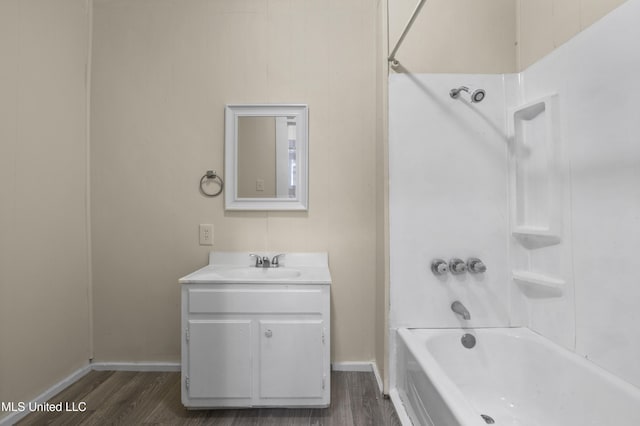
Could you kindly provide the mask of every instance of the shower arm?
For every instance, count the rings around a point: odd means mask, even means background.
[[[398,66],[399,62],[395,59],[395,55],[418,15],[426,0],[419,0],[419,2],[410,18],[394,48],[388,57],[388,62],[390,62],[392,66]]]
[[[465,93],[470,93],[470,91],[468,87],[464,86],[459,86],[461,87],[455,88],[450,90],[450,96],[453,98],[457,98],[462,91],[467,92]]]

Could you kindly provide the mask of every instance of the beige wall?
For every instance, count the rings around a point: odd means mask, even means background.
[[[97,361],[178,361],[180,357],[180,310],[178,278],[206,264],[208,250],[328,251],[332,276],[332,360],[337,362],[371,360],[375,357],[376,239],[376,3],[362,0],[298,1],[113,0],[95,2],[91,117],[92,121],[92,225],[95,314],[95,355]],[[223,172],[223,119],[225,103],[307,103],[309,107],[310,169],[310,206],[308,212],[224,212],[223,197],[205,198],[198,193],[198,181],[208,168]],[[214,247],[198,246],[199,223],[214,223]]]
[[[87,192],[87,140],[86,136],[87,110],[85,76],[90,35],[90,18],[88,4],[83,0],[2,0],[0,6],[0,401],[28,401],[88,363],[90,355],[89,286],[86,196]]]
[[[515,43],[516,39],[515,0],[427,0],[415,22],[396,55],[401,65],[396,72],[427,73],[508,73],[516,71]],[[389,26],[389,50],[393,49],[419,0],[388,0]]]
[[[395,72],[428,73],[509,73],[523,70],[553,50],[624,2],[624,0],[428,0],[396,55],[402,65]],[[393,48],[419,0],[388,0],[389,26],[389,50]]]
[[[523,70],[553,50],[624,2],[624,0],[517,0],[518,42],[517,48],[518,62],[518,69]]]

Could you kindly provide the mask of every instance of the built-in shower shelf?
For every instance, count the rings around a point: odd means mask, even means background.
[[[559,296],[563,294],[565,283],[563,279],[529,271],[519,270],[513,270],[512,273],[514,280],[527,296],[535,298],[542,297],[550,297]]]
[[[516,237],[522,239],[526,239],[534,241],[540,245],[550,245],[559,244],[562,240],[561,236],[547,228],[543,228],[529,227],[520,226],[514,228],[511,233]]]

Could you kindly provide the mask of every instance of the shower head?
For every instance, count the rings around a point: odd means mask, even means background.
[[[485,90],[481,89],[475,89],[471,94],[471,101],[475,103],[481,102],[485,97],[486,93]]]
[[[482,102],[486,94],[487,93],[483,90],[485,89],[477,89],[472,92],[471,93],[471,102]]]
[[[469,93],[471,102],[474,103],[481,102],[485,98],[486,94],[485,90],[481,89],[477,89],[471,92],[467,86],[462,86],[457,88],[451,89],[450,94],[451,98],[457,99],[462,91]]]

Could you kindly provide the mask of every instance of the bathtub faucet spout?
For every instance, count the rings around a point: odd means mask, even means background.
[[[469,312],[463,304],[459,301],[454,301],[451,306],[452,311],[461,316],[465,320],[470,320],[470,314]]]

